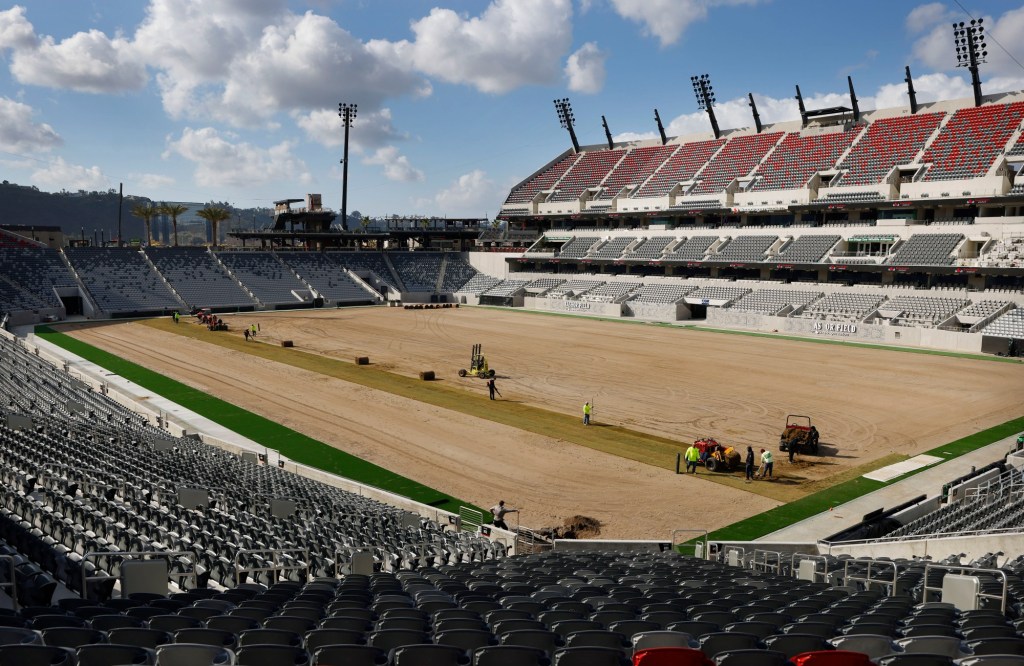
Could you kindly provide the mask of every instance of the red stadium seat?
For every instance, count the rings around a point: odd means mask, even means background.
[[[701,650],[679,647],[659,647],[635,651],[633,658],[633,666],[714,666],[714,662],[707,658]]]
[[[828,650],[801,653],[790,658],[790,662],[795,666],[872,666],[872,662],[868,656],[859,652],[840,650]]]

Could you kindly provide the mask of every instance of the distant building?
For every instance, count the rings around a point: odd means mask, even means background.
[[[40,243],[43,243],[52,248],[57,249],[61,248],[65,243],[65,238],[63,230],[59,226],[39,225],[25,225],[3,224],[0,228],[11,233],[27,238]]]

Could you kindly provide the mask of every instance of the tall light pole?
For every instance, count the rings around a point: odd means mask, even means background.
[[[716,101],[712,85],[708,74],[702,74],[698,76],[691,76],[691,81],[697,101],[699,109],[707,112],[711,123],[715,138],[720,138],[720,130],[713,109]]]
[[[357,115],[357,104],[339,103],[339,117],[341,117],[344,127],[344,153],[342,161],[343,171],[341,221],[343,230],[348,232],[347,219],[347,200],[348,178],[349,148],[349,130]]]
[[[953,24],[954,43],[956,47],[957,59],[957,67],[967,67],[971,75],[975,106],[980,106],[982,102],[982,92],[978,63],[986,62],[987,52],[987,46],[984,35],[983,19],[971,19],[969,23],[961,22]]]
[[[568,98],[553,100],[561,126],[569,132],[570,136],[575,152],[580,153],[580,147],[574,129],[574,122],[575,120],[571,105]]]

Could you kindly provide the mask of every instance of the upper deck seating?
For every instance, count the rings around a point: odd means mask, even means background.
[[[590,254],[590,258],[597,259],[616,259],[620,257],[628,246],[637,240],[637,237],[631,236],[619,236],[611,239],[605,243],[598,249]]]
[[[716,261],[757,262],[761,262],[766,260],[765,254],[768,250],[779,238],[775,235],[745,235],[734,237],[722,248],[714,254],[709,256],[708,259]]]
[[[558,253],[558,257],[581,259],[587,255],[592,247],[601,239],[596,236],[576,236],[564,244]]]
[[[676,150],[679,146],[671,145],[635,148],[629,151],[619,164],[608,174],[598,199],[605,200],[611,199],[619,194],[623,187],[628,185],[639,186],[645,182],[657,168],[662,165]]]
[[[953,265],[954,259],[950,254],[965,237],[961,234],[913,234],[887,259],[886,263],[896,265]]]
[[[821,262],[841,239],[840,235],[812,235],[808,234],[795,238],[787,244],[781,250],[771,261],[790,263],[816,263]]]
[[[862,319],[877,308],[886,297],[880,294],[862,293],[834,292],[809,305],[804,311],[805,316],[846,320],[857,320]]]
[[[678,239],[674,237],[668,236],[657,236],[653,237],[649,237],[633,248],[632,252],[624,257],[628,259],[651,260],[660,259],[668,246]]]
[[[715,139],[682,144],[678,149],[638,192],[634,193],[633,198],[659,197],[668,194],[678,183],[691,180],[700,169],[705,166],[718,149],[725,143],[726,139]]]
[[[442,263],[444,257],[441,253],[433,252],[389,252],[388,257],[408,292],[435,292],[439,281]]]
[[[393,290],[400,291],[399,287],[382,253],[369,251],[362,252],[342,252],[330,253],[331,257],[346,268],[355,272],[363,271],[371,273]]]
[[[802,188],[816,171],[832,169],[841,155],[845,152],[860,133],[859,129],[835,133],[803,136],[797,133],[790,133],[767,159],[758,168],[755,175],[759,176],[750,191],[780,190]]]
[[[635,293],[630,296],[629,300],[642,303],[676,303],[681,300],[688,294],[696,290],[698,288],[692,285],[674,284],[667,284],[657,283],[655,284],[646,284],[639,288]]]
[[[708,249],[717,241],[719,240],[719,236],[693,236],[688,238],[663,258],[667,259],[685,261],[702,261],[707,253]]]
[[[278,254],[279,258],[283,261],[324,298],[337,303],[357,303],[376,302],[377,299],[362,286],[356,283],[349,274],[345,272],[341,264],[334,260],[335,255],[319,252],[290,252]]]
[[[505,204],[527,203],[532,201],[537,194],[552,187],[580,157],[576,154],[570,154],[563,158],[553,165],[525,182],[510,192]]]
[[[749,175],[765,156],[783,137],[782,131],[769,133],[748,135],[730,138],[722,150],[715,155],[700,174],[699,178],[700,182],[687,195],[721,193],[734,179]]]
[[[1019,127],[1024,116],[1024,102],[1009,103],[959,109],[946,124],[922,157],[923,163],[932,163],[924,177],[924,181],[934,181],[966,179],[985,175],[997,157],[1004,149],[1013,132]]]
[[[217,307],[252,307],[256,302],[230,277],[207,249],[200,247],[174,247],[160,248],[152,247],[146,249],[146,253],[161,274],[190,308]]]
[[[1020,339],[1024,339],[1024,309],[1020,308],[1015,308],[1001,315],[982,329],[982,332],[986,335],[1001,337]]]
[[[822,292],[776,289],[758,289],[744,296],[730,306],[731,309],[774,315],[787,306],[799,307],[812,302],[822,296]]]
[[[274,254],[267,252],[218,252],[217,257],[233,275],[262,303],[268,305],[302,304],[303,300],[292,292],[305,293],[309,289],[278,261]]]
[[[687,294],[686,298],[690,299],[709,300],[718,300],[731,301],[739,298],[750,292],[750,289],[741,287],[730,287],[715,285],[705,285],[700,287],[694,292]]]
[[[913,162],[944,117],[941,112],[879,119],[869,124],[866,132],[838,167],[845,172],[835,184],[841,186],[871,185],[880,183],[894,166]]]
[[[161,278],[153,269],[139,250],[131,248],[106,248],[82,247],[66,249],[66,254],[100,310],[110,313],[156,311],[182,309],[183,305],[174,295]]]
[[[482,273],[478,273],[466,283],[456,290],[463,293],[479,295],[498,285],[502,280]]]
[[[598,150],[584,152],[579,161],[575,163],[558,184],[555,192],[550,200],[558,202],[577,201],[585,189],[597,187],[625,154],[625,150]]]
[[[75,280],[57,250],[46,247],[8,247],[0,249],[0,274],[7,278],[14,284],[29,292],[47,304],[45,307],[58,307],[62,304],[53,289],[57,288],[77,286]]]

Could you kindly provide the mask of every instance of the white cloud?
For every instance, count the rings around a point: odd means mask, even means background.
[[[350,131],[350,149],[359,152],[375,149],[383,146],[393,141],[407,139],[407,135],[400,132],[393,126],[391,109],[383,108],[374,112],[359,112]],[[305,133],[309,140],[331,148],[342,145],[344,138],[344,128],[336,110],[332,109],[319,109],[306,114],[294,114],[295,122]]]
[[[0,14],[0,48],[11,49],[10,70],[19,83],[92,93],[107,93],[141,89],[148,81],[145,65],[141,62],[130,41],[121,36],[110,37],[99,31],[79,32],[59,42],[50,36],[37,36],[32,25],[25,17],[23,7],[16,7]]]
[[[50,150],[63,144],[63,140],[49,124],[33,122],[33,108],[25,104],[6,98],[0,98],[0,148],[14,153]]]
[[[934,2],[918,6],[909,12],[905,21],[906,30],[911,33],[918,33],[931,28],[939,23],[949,23],[955,16],[943,2]]]
[[[642,24],[645,33],[658,38],[663,47],[675,43],[692,23],[706,18],[709,9],[717,6],[748,5],[755,4],[760,0],[611,0],[612,6],[621,17]]]
[[[456,217],[484,216],[488,212],[487,207],[494,207],[496,202],[501,200],[501,195],[494,182],[487,177],[486,173],[478,169],[460,176],[447,187],[436,194],[432,199],[422,200],[417,205],[425,207],[434,206],[440,214]]]
[[[595,42],[587,42],[569,57],[565,69],[565,74],[568,81],[569,90],[589,94],[600,92],[604,85],[606,76],[605,65],[607,54],[599,49]]]
[[[249,186],[262,183],[278,181],[290,182],[297,181],[305,183],[312,182],[312,177],[303,161],[292,154],[294,143],[286,141],[265,149],[245,142],[234,143],[211,127],[197,129],[186,128],[179,139],[170,141],[165,156],[177,155],[195,163],[194,179],[197,184],[216,187]]]
[[[422,181],[426,178],[422,171],[414,167],[406,156],[400,154],[397,148],[389,145],[378,149],[373,155],[364,159],[364,163],[372,165],[382,166],[385,177],[393,181],[407,182]]]
[[[108,189],[112,182],[103,174],[98,166],[86,167],[67,163],[64,159],[59,157],[45,167],[35,170],[30,177],[31,182],[43,189],[53,191],[62,190],[75,191],[79,190],[94,191],[100,191]]]
[[[140,190],[151,190],[169,187],[175,184],[175,179],[164,175],[148,173],[134,173],[129,175],[129,180]]]
[[[382,51],[390,51],[395,58],[422,72],[450,83],[470,85],[483,92],[501,94],[521,86],[535,84],[551,84],[559,79],[559,62],[572,44],[572,0],[494,0],[479,16],[467,17],[450,10],[436,7],[425,17],[411,24],[416,40],[377,44]]]
[[[17,5],[10,9],[0,12],[0,49],[28,49],[36,47],[38,43],[33,26],[25,16],[25,8]]]

